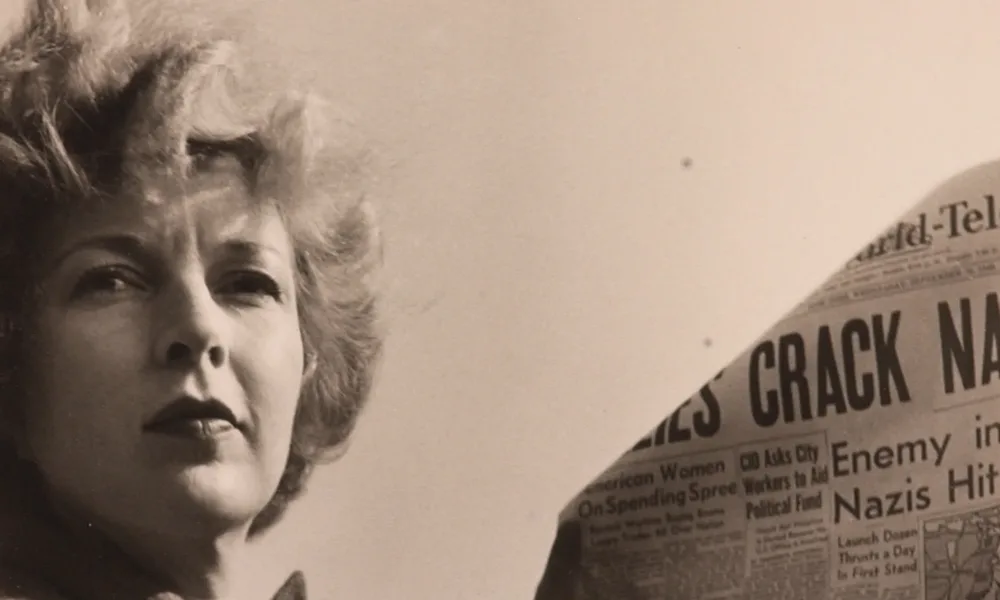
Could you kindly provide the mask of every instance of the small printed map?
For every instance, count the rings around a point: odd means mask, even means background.
[[[1000,505],[989,508],[926,521],[924,525],[924,564],[925,600],[1000,600]]]

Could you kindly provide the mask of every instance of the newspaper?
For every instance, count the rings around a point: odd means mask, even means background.
[[[576,496],[561,515],[559,532],[538,592],[537,599],[801,600],[805,599],[1000,600],[1000,164],[978,166],[947,182],[843,265],[843,269],[697,391]]]

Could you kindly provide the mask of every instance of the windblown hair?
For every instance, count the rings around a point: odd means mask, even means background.
[[[251,526],[252,536],[272,525],[302,491],[315,465],[345,445],[369,393],[381,346],[372,276],[381,259],[377,230],[362,191],[364,154],[344,151],[324,130],[323,105],[311,96],[260,93],[260,80],[250,81],[236,61],[239,40],[224,28],[184,16],[174,2],[145,3],[142,8],[124,0],[35,0],[22,25],[0,48],[0,313],[4,318],[0,349],[0,367],[9,374],[7,387],[15,397],[21,340],[33,282],[30,259],[46,226],[70,209],[113,199],[142,198],[143,185],[153,177],[190,178],[218,157],[237,159],[252,197],[277,206],[289,231],[295,253],[300,322],[308,368],[295,419],[290,456],[275,496]]]

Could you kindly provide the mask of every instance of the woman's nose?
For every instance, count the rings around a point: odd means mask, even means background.
[[[163,366],[178,369],[211,368],[221,368],[228,360],[228,343],[226,339],[226,319],[223,311],[204,284],[183,283],[176,286],[172,293],[164,294],[158,303],[162,308],[158,319],[161,325],[154,346],[155,360]]]
[[[175,340],[168,346],[164,362],[167,366],[188,367],[194,367],[198,366],[207,360],[208,364],[214,368],[218,368],[224,365],[227,358],[225,348],[219,344],[205,344],[189,343],[179,340]]]

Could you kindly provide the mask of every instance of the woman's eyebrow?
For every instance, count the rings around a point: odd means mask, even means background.
[[[275,258],[280,259],[284,259],[286,254],[279,249],[271,245],[245,239],[231,239],[223,241],[220,245],[223,253],[239,260],[251,261],[257,259],[265,255],[270,255]]]
[[[55,270],[70,257],[81,250],[92,249],[104,250],[113,253],[125,256],[131,259],[148,264],[160,261],[152,250],[146,245],[142,239],[134,235],[124,234],[107,234],[87,238],[73,244],[58,254],[51,263],[50,270]]]

